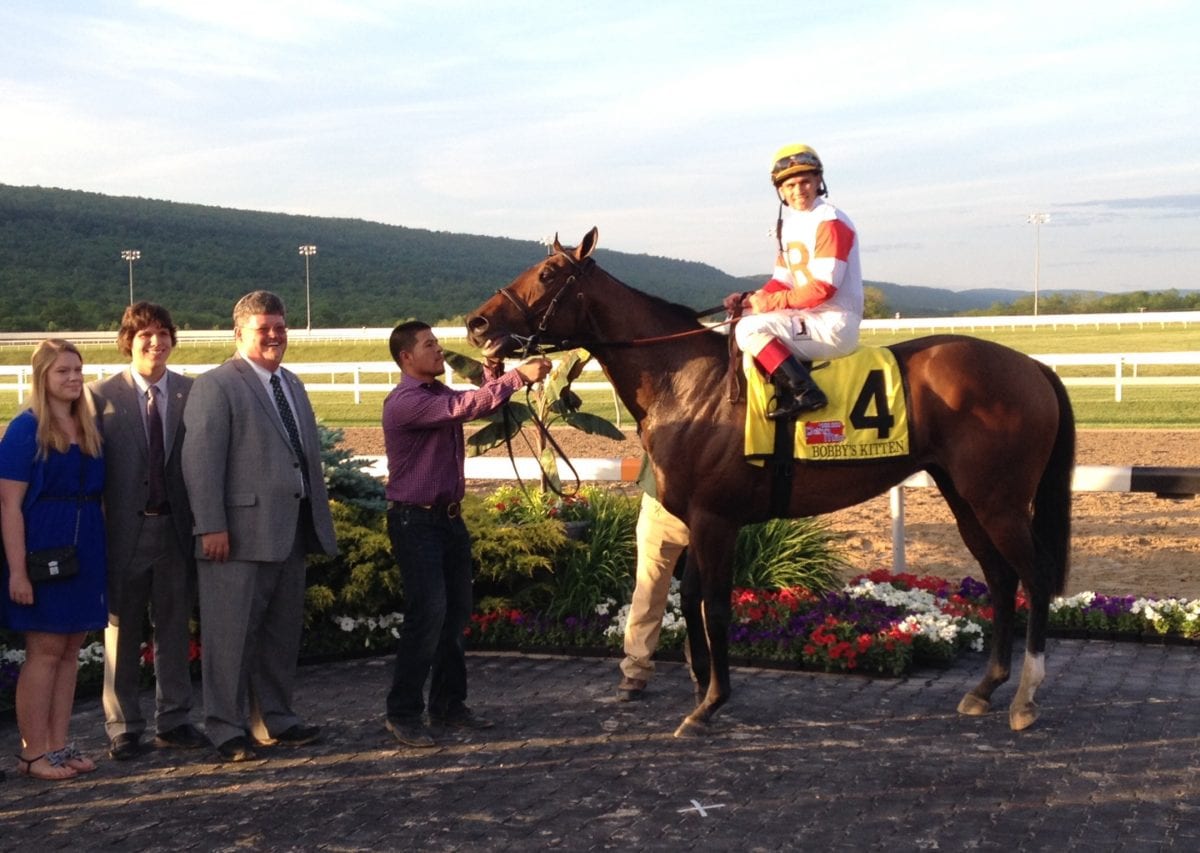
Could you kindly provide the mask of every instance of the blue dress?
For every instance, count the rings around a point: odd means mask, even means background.
[[[0,599],[7,628],[21,632],[73,633],[101,629],[107,624],[106,589],[106,538],[100,499],[104,483],[104,460],[83,455],[78,445],[72,445],[66,454],[51,450],[47,459],[35,462],[37,421],[29,409],[13,418],[0,442],[0,478],[29,483],[23,506],[27,551],[70,545],[75,537],[77,509],[79,513],[78,542],[79,572],[75,577],[34,584],[34,605],[14,604],[8,593],[8,570],[5,564]],[[83,503],[79,503],[81,464],[83,469]]]

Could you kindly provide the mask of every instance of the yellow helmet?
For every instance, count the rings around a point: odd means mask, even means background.
[[[807,172],[814,172],[823,173],[823,166],[820,159],[815,150],[806,145],[799,144],[785,146],[777,151],[774,157],[771,172],[772,183],[777,187],[784,181],[797,174]]]

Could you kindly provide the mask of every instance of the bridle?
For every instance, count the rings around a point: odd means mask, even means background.
[[[510,337],[521,345],[523,358],[531,355],[565,351],[577,348],[568,341],[563,341],[556,344],[543,345],[542,341],[562,299],[579,280],[595,267],[595,261],[589,257],[579,262],[564,250],[560,249],[556,254],[569,264],[572,270],[570,274],[558,284],[556,291],[540,314],[535,314],[531,307],[511,291],[511,285],[499,289],[495,292],[507,299],[521,314],[532,333],[527,336],[510,333]]]
[[[511,290],[512,284],[496,290],[497,294],[504,297],[522,316],[531,333],[527,336],[509,332],[509,337],[520,345],[522,358],[581,349],[620,348],[656,345],[704,334],[721,325],[732,325],[737,319],[728,319],[711,327],[706,326],[677,333],[619,341],[606,341],[595,339],[568,339],[552,342],[544,341],[550,323],[566,295],[573,289],[577,290],[583,279],[596,268],[595,261],[589,257],[579,260],[560,248],[555,253],[571,267],[570,273],[560,282],[545,308],[538,312]],[[531,420],[547,445],[569,467],[576,484],[573,494],[577,493],[581,484],[579,475],[570,460],[550,432],[549,427],[536,415],[535,406],[526,404],[532,415]],[[505,443],[509,458],[516,470],[512,441],[513,426],[510,404],[506,402],[502,408],[506,436]],[[724,310],[723,305],[696,312],[697,318],[714,314]],[[560,497],[568,496],[553,484],[549,484],[549,489]],[[518,483],[524,492],[525,487],[518,474]],[[592,316],[587,312],[588,321],[594,323]],[[582,301],[585,295],[581,292],[577,295]]]

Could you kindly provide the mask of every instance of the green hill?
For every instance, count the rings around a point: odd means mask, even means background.
[[[385,326],[413,316],[436,323],[456,320],[537,260],[546,249],[539,242],[436,232],[357,220],[273,214],[66,190],[0,185],[0,330],[111,329],[129,300],[128,266],[121,258],[122,249],[137,249],[142,254],[133,267],[134,297],[166,304],[180,325],[189,328],[228,327],[233,301],[247,291],[262,287],[279,293],[288,304],[292,325],[303,325],[305,310],[304,263],[297,246],[314,243],[319,252],[309,261],[313,327]],[[738,279],[701,263],[601,250],[595,256],[606,269],[624,281],[669,300],[700,307],[712,306],[741,285]]]

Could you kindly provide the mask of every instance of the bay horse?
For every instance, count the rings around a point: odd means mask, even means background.
[[[563,247],[556,238],[548,256],[523,272],[468,317],[468,336],[487,358],[582,347],[594,354],[625,406],[636,420],[657,481],[659,500],[690,530],[682,600],[687,626],[686,652],[699,702],[674,733],[678,736],[705,734],[712,716],[731,696],[728,653],[734,544],[739,528],[771,517],[771,472],[743,460],[744,402],[731,403],[724,386],[730,359],[727,336],[705,329],[694,311],[628,287],[600,268],[591,256],[599,238],[595,227],[574,247]],[[962,335],[936,335],[890,345],[909,387],[909,455],[872,461],[797,463],[786,517],[811,516],[835,511],[874,497],[923,469],[931,475],[954,515],[962,539],[983,570],[995,612],[990,657],[981,681],[957,704],[960,714],[985,715],[995,689],[1010,678],[1017,586],[1025,587],[1029,609],[1024,665],[1008,717],[1012,730],[1024,730],[1038,718],[1034,695],[1045,676],[1044,651],[1050,600],[1064,590],[1068,568],[1075,425],[1070,401],[1059,378],[1047,366],[1002,345]]]

